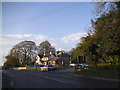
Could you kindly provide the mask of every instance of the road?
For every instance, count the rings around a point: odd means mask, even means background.
[[[64,69],[53,71],[43,72],[39,71],[25,70],[18,71],[14,70],[4,71],[6,73],[13,79],[14,83],[14,88],[118,88],[118,82],[103,80],[99,80],[95,79],[85,78],[77,76],[73,73],[71,69],[67,68],[68,69]]]

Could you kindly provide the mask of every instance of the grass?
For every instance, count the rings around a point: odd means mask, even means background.
[[[79,74],[81,74],[94,76],[101,77],[110,78],[114,79],[118,79],[119,77],[119,68],[118,70],[119,65],[112,65],[112,66],[108,64],[109,65],[100,65],[97,67],[91,67],[85,70],[82,70],[74,73]]]

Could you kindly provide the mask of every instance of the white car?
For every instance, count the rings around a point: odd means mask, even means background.
[[[69,64],[69,66],[73,67],[77,64],[74,63],[70,63],[72,64]]]

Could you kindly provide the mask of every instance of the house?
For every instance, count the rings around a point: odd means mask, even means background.
[[[67,66],[70,64],[70,59],[71,59],[69,54],[68,54],[64,51],[63,51],[59,53],[58,56],[61,61],[62,61],[62,65]]]
[[[49,53],[47,53],[43,55],[38,54],[36,57],[36,59],[35,64],[41,65],[39,64],[48,65],[48,61],[51,59],[56,57],[56,55],[51,52]]]
[[[49,60],[48,62],[49,64],[54,65],[58,67],[64,66],[68,66],[70,63],[70,55],[66,53],[64,52],[66,51],[57,51],[56,56],[56,57]]]
[[[55,57],[51,59],[47,62],[51,65],[56,66],[58,67],[60,63],[58,62],[60,61],[59,57]]]
[[[70,55],[66,53],[64,52],[66,51],[57,51],[56,54],[52,52],[42,55],[39,55],[35,58],[37,59],[35,63],[38,64],[49,65],[47,64],[53,65],[58,67],[65,66],[69,65],[70,61]]]
[[[40,65],[41,64],[43,63],[40,61],[40,58],[38,54],[36,57],[36,59],[35,63]]]

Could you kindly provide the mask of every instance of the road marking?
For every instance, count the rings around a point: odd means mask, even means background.
[[[45,76],[44,78],[46,78],[52,80],[58,81],[59,82],[66,83],[68,82],[64,81],[58,79]]]
[[[49,79],[52,80],[64,83],[68,83],[65,81],[61,80],[54,78],[53,78],[46,76],[42,76],[31,73],[31,75],[37,76],[43,78]]]
[[[74,74],[76,75],[73,76],[80,76],[78,75]]]

